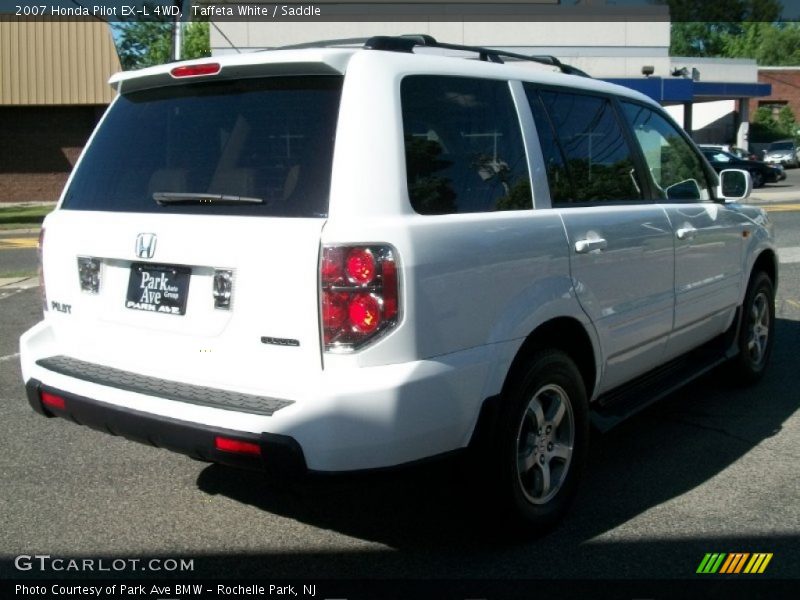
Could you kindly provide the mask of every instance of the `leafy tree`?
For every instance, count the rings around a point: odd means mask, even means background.
[[[773,111],[770,107],[761,107],[756,110],[751,124],[750,137],[751,141],[764,142],[769,142],[792,137],[797,138],[797,131],[798,125],[793,112],[789,106],[784,106],[775,118]]]
[[[745,33],[745,25],[749,23],[771,24],[780,20],[782,4],[777,0],[728,0],[724,2],[705,2],[694,0],[665,0],[670,9],[670,17],[672,22],[670,54],[674,56],[686,56],[717,57],[728,56],[726,48],[732,38],[738,38]]]
[[[742,34],[737,36],[729,35],[723,41],[723,56],[731,58],[752,58],[762,65],[778,66],[783,65],[800,65],[800,23],[769,23],[749,22],[742,24]]]
[[[172,22],[136,21],[118,25],[117,48],[123,69],[128,70],[163,64],[171,61],[172,35]],[[182,58],[187,59],[210,56],[209,22],[191,22],[184,25],[183,32]]]

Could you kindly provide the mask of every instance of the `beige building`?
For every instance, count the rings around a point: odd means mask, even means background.
[[[109,26],[101,21],[64,21],[23,20],[0,22],[0,201],[27,201],[56,200],[82,148],[102,113],[113,97],[113,91],[107,83],[111,74],[121,69]]]

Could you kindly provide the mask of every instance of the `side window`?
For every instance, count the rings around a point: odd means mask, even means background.
[[[552,201],[556,205],[602,201],[636,201],[644,198],[632,154],[614,110],[607,99],[591,95],[549,90],[537,90],[532,86],[525,86],[536,124],[547,168]]]
[[[422,214],[468,213],[528,209],[532,208],[531,188],[519,122],[507,82],[457,77],[419,75],[405,77],[401,84],[401,94],[408,189],[411,203],[415,211]]]
[[[676,127],[655,111],[641,105],[623,102],[623,111],[639,142],[658,194],[662,199],[678,201],[701,201],[710,199],[709,184],[699,156]],[[721,153],[712,151],[712,156]]]

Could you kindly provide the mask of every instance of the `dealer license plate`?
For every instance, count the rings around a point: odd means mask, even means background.
[[[133,263],[131,267],[126,303],[126,308],[175,315],[181,315],[185,313],[191,270],[187,267],[141,263]]]

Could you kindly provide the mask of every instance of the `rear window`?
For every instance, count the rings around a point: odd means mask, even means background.
[[[304,217],[327,216],[332,156],[342,77],[284,77],[211,82],[154,89],[122,95],[113,105],[75,174],[64,199],[64,209],[85,210]]]

